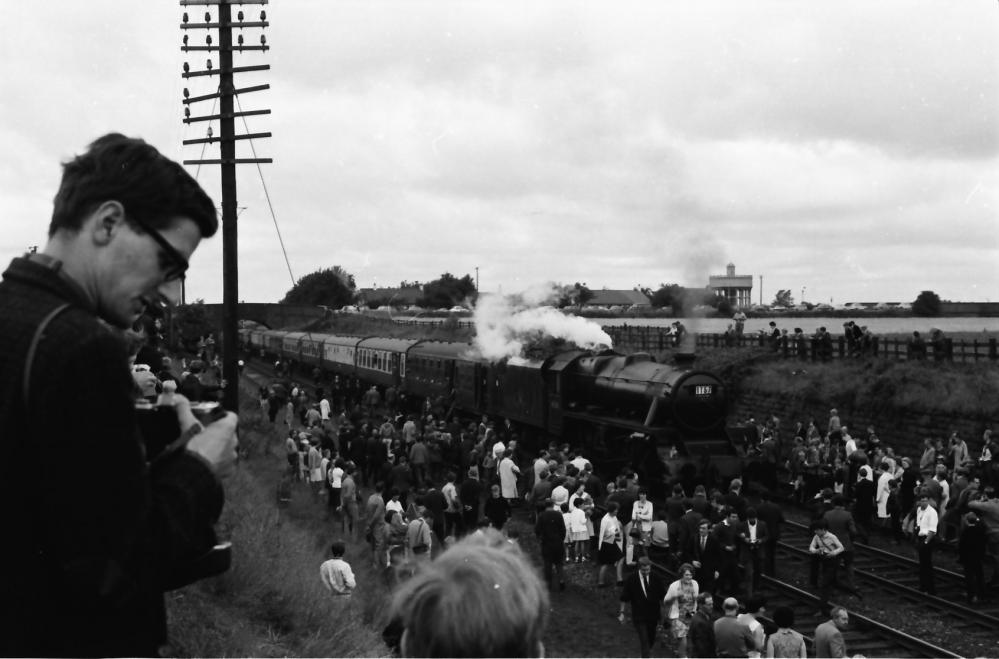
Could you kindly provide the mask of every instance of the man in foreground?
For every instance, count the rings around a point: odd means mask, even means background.
[[[814,636],[815,658],[839,658],[848,657],[842,631],[849,623],[849,613],[843,607],[837,606],[832,608],[830,620],[817,626]]]
[[[515,543],[510,542],[497,530],[485,529],[457,542],[401,586],[393,597],[391,617],[398,619],[401,628],[400,655],[407,657],[544,657],[543,640],[549,613],[548,592],[530,562]]]
[[[41,253],[14,259],[0,283],[0,448],[0,512],[7,530],[0,552],[4,596],[0,618],[0,656],[155,656],[166,638],[163,591],[225,568],[213,562],[214,525],[224,501],[217,472],[235,460],[235,414],[202,427],[184,397],[175,394],[175,442],[151,461],[138,429],[134,392],[122,333],[151,305],[176,301],[189,258],[203,238],[213,235],[219,226],[212,200],[184,170],[141,140],[110,134],[95,141],[84,154],[68,162],[55,200],[48,241]]]
[[[649,657],[656,640],[656,630],[663,621],[662,605],[666,594],[665,583],[656,575],[652,574],[650,558],[642,555],[638,560],[638,570],[625,578],[620,598],[619,620],[623,625],[625,618],[625,606],[627,602],[631,603],[632,620],[639,638],[640,652],[642,657]]]

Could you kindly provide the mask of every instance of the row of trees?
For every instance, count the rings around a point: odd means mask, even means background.
[[[338,308],[355,303],[357,292],[354,276],[339,266],[333,266],[307,275],[299,279],[280,302],[286,304],[318,305]],[[673,283],[660,285],[657,289],[639,286],[634,288],[649,297],[653,308],[670,307],[676,315],[693,312],[697,307],[708,307],[726,316],[733,312],[730,302],[709,288],[688,288]],[[459,278],[446,271],[437,279],[426,283],[405,281],[400,283],[401,289],[419,289],[421,293],[415,303],[424,308],[450,308],[457,305],[470,306],[477,297],[475,282],[469,273]],[[576,282],[571,285],[558,285],[555,306],[561,308],[582,307],[596,295],[585,283]],[[936,316],[940,314],[941,300],[934,291],[922,291],[912,305],[912,314],[919,316]],[[791,290],[781,289],[777,293],[772,304],[787,307],[795,305]],[[401,300],[386,296],[364,300],[370,308],[394,304],[399,305]]]
[[[284,304],[318,305],[339,308],[354,303],[357,298],[355,278],[338,265],[308,274],[299,279],[280,302]],[[425,283],[417,281],[402,281],[399,289],[419,289],[421,293],[415,303],[424,308],[450,308],[457,305],[470,306],[477,297],[475,282],[469,273],[459,278],[446,271],[438,279]],[[710,307],[725,315],[732,311],[729,301],[708,289],[688,288],[675,284],[662,284],[656,289],[635,287],[649,298],[653,308],[671,307],[678,314],[699,307]],[[556,298],[553,304],[559,308],[581,308],[596,295],[585,283],[576,282],[570,285],[556,285]],[[399,295],[387,295],[368,299],[364,302],[372,308],[402,304]]]
[[[357,298],[357,289],[354,276],[339,266],[333,266],[306,275],[298,280],[279,303],[286,304],[314,305],[338,308],[353,304]],[[422,294],[415,302],[419,306],[430,308],[448,308],[473,301],[477,295],[474,279],[468,274],[460,278],[446,272],[440,278],[424,284],[405,281],[400,283],[400,288],[419,288]],[[369,299],[365,301],[368,306],[374,308],[401,302],[390,297]]]

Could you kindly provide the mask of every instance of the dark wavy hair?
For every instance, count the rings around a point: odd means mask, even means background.
[[[175,217],[188,217],[196,223],[205,238],[216,234],[219,223],[214,203],[197,182],[181,165],[163,156],[157,149],[138,138],[130,138],[117,133],[110,133],[99,138],[90,144],[86,152],[63,164],[63,177],[54,201],[54,208],[49,230],[50,237],[60,230],[79,231],[86,215],[104,202],[114,200],[120,202],[128,213],[157,229],[165,228]]]

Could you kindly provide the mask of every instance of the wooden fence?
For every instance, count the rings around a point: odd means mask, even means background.
[[[697,336],[696,345],[700,348],[721,348],[759,347],[770,349],[786,358],[807,361],[830,361],[834,359],[842,359],[864,357],[876,357],[898,361],[919,360],[966,362],[995,361],[999,358],[996,339],[978,340],[954,340],[946,338],[936,342],[926,342],[921,349],[914,349],[905,338],[873,337],[868,345],[849,346],[844,336],[833,337],[831,345],[827,344],[825,350],[818,339],[807,338],[799,344],[794,341],[783,338],[775,342],[770,337],[757,335],[737,337],[720,334],[702,334]]]
[[[772,350],[787,358],[808,361],[822,361],[869,356],[899,361],[920,360],[966,362],[999,361],[999,346],[995,338],[979,340],[954,340],[945,338],[937,342],[925,342],[923,350],[914,352],[906,339],[883,337],[873,337],[869,346],[863,349],[850,347],[843,336],[833,336],[831,349],[827,348],[824,355],[819,341],[808,336],[799,350],[791,336],[774,343],[768,335],[755,333],[742,335],[706,334],[694,334],[697,349],[730,349],[763,348]],[[674,348],[673,337],[666,332],[666,328],[643,325],[602,326],[612,339],[614,348],[622,352],[637,352],[660,353]],[[444,325],[447,319],[436,321],[394,321],[398,323],[431,327]],[[458,327],[474,327],[474,322],[459,319]]]
[[[614,349],[623,352],[639,352],[656,353],[673,348],[672,336],[665,333],[665,328],[641,325],[630,326],[624,325],[620,326],[603,326],[602,329],[612,338]]]
[[[873,337],[869,345],[863,348],[849,346],[844,336],[832,337],[832,345],[823,350],[819,341],[809,337],[798,347],[790,337],[774,342],[769,336],[753,333],[739,336],[720,334],[695,334],[696,346],[699,350],[708,349],[731,349],[762,348],[771,350],[787,358],[808,361],[822,361],[869,356],[899,361],[914,360],[949,361],[962,362],[999,361],[999,347],[995,338],[979,340],[954,340],[945,338],[937,342],[926,342],[923,349],[914,351],[906,339],[883,337]],[[647,326],[623,326],[603,326],[603,328],[612,338],[615,349],[624,352],[660,352],[674,348],[672,338],[663,328]]]

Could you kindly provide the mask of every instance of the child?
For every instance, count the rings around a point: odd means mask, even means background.
[[[576,497],[573,501],[573,507],[568,514],[567,527],[570,541],[575,544],[575,562],[579,563],[586,560],[586,545],[589,540],[589,535],[585,510],[583,508],[584,500],[580,497]]]
[[[342,558],[345,552],[345,544],[341,541],[334,541],[331,546],[332,559],[325,561],[320,568],[320,573],[323,584],[335,596],[350,596],[356,585],[354,575],[349,564]]]
[[[573,560],[573,552],[574,542],[572,538],[571,528],[572,518],[568,503],[564,503],[560,505],[566,532],[564,541],[565,547],[566,560],[570,562]]]

